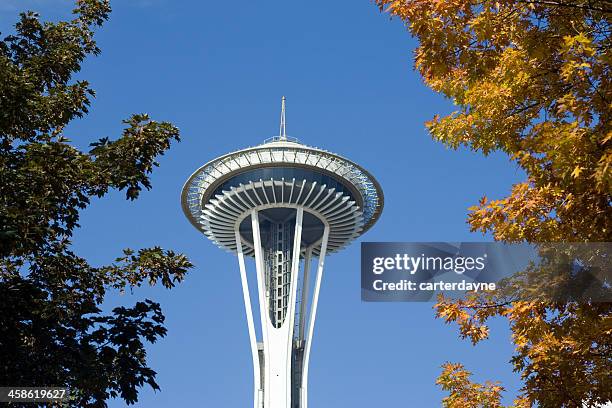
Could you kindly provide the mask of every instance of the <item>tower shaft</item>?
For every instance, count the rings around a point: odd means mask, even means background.
[[[307,380],[308,362],[313,332],[320,283],[329,232],[329,227],[325,226],[322,239],[315,245],[320,246],[320,252],[316,279],[310,309],[306,305],[310,296],[308,288],[309,272],[313,245],[304,247],[302,237],[304,208],[299,205],[289,217],[281,221],[268,219],[263,212],[252,210],[250,214],[252,229],[258,292],[259,314],[261,325],[262,342],[258,342],[256,338],[253,314],[250,298],[241,235],[238,227],[234,230],[239,250],[238,254],[254,369],[254,408],[305,408],[307,404]],[[301,277],[301,296],[298,302],[298,286],[300,286],[300,258],[304,258],[304,271]],[[309,314],[308,331],[306,336],[306,314]]]

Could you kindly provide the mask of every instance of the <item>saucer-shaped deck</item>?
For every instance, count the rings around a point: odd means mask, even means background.
[[[182,194],[182,204],[184,212],[192,224],[219,246],[230,251],[236,251],[235,230],[238,225],[247,255],[253,255],[250,216],[253,209],[257,210],[260,218],[264,217],[277,222],[292,215],[298,206],[304,207],[303,248],[311,247],[316,255],[325,223],[331,227],[327,252],[334,252],[345,246],[373,225],[380,215],[383,205],[383,195],[379,184],[368,172],[356,164],[337,155],[292,141],[275,139],[271,142],[225,155],[206,164],[196,171],[185,184]]]

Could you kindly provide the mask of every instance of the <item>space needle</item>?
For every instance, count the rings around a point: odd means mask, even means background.
[[[282,101],[279,136],[268,139],[263,144],[226,154],[205,164],[193,173],[183,187],[181,201],[184,213],[192,224],[219,247],[237,254],[253,364],[255,408],[307,408],[308,367],[325,256],[341,250],[370,228],[380,217],[384,201],[382,189],[373,176],[358,164],[331,152],[307,146],[286,135],[285,114],[285,97]],[[246,257],[254,257],[257,287],[261,338],[257,338],[246,267]],[[316,273],[311,277],[311,265],[316,260]]]

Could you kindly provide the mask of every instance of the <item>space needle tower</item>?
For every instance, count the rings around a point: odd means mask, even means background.
[[[285,100],[283,96],[279,136],[268,139],[263,144],[226,154],[203,165],[188,179],[183,188],[181,200],[184,213],[192,224],[219,247],[237,254],[247,321],[254,375],[254,408],[307,408],[308,367],[319,294],[326,255],[339,251],[370,228],[380,216],[384,201],[381,187],[371,174],[359,165],[339,155],[317,148],[309,147],[286,135],[285,122]],[[246,267],[247,256],[254,259],[257,287],[261,338],[257,338]],[[312,277],[311,265],[316,259],[315,272]]]

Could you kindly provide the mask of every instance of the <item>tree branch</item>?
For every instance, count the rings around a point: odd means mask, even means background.
[[[542,0],[519,0],[519,2],[530,4],[544,5],[560,7],[579,9],[591,11],[596,11],[605,13],[612,14],[612,8],[601,8],[594,6],[590,5],[590,1],[588,5],[572,3],[564,3],[560,1]]]

